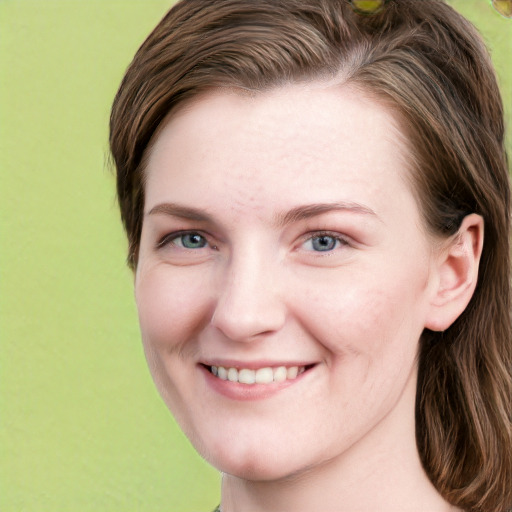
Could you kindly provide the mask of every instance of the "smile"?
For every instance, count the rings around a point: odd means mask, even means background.
[[[256,384],[270,384],[276,382],[284,382],[288,380],[294,380],[313,365],[306,366],[292,366],[288,367],[284,366],[274,367],[265,367],[257,369],[240,368],[217,366],[206,366],[210,373],[221,380],[251,385]]]

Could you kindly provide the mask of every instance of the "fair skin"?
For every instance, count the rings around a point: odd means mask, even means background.
[[[256,95],[218,89],[198,98],[167,120],[148,157],[142,236],[134,286],[145,352],[158,389],[192,443],[202,456],[223,472],[222,512],[261,511],[403,511],[442,512],[454,509],[435,491],[422,469],[415,444],[414,417],[417,343],[424,328],[445,330],[465,307],[475,286],[483,229],[480,217],[467,216],[458,236],[445,242],[428,235],[409,184],[407,153],[392,115],[384,107],[347,86],[315,83],[289,86]]]

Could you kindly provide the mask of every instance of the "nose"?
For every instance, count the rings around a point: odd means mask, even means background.
[[[279,291],[278,265],[264,260],[263,256],[253,249],[251,253],[230,262],[224,273],[211,320],[211,324],[228,338],[234,341],[249,342],[279,330],[285,322],[286,316],[286,307]]]

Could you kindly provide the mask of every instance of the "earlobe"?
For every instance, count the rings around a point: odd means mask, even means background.
[[[436,284],[430,304],[430,308],[425,327],[434,331],[445,331],[462,314],[472,297],[477,284],[479,264],[483,246],[484,228],[483,218],[476,214],[470,214],[464,218],[458,231],[440,251],[435,270],[437,274]]]

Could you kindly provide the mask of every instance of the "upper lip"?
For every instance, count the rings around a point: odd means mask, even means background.
[[[309,360],[295,361],[273,360],[244,361],[228,359],[214,358],[202,361],[199,364],[210,367],[212,366],[228,368],[247,369],[251,369],[256,370],[261,368],[265,368],[272,367],[270,368],[285,367],[289,368],[292,367],[303,367],[315,365],[316,362]]]

